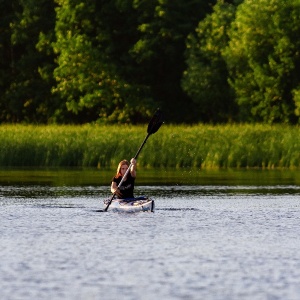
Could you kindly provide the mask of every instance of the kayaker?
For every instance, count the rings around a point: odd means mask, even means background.
[[[119,199],[132,198],[134,198],[133,192],[134,190],[134,184],[136,176],[136,161],[133,157],[130,161],[130,163],[126,160],[122,160],[118,165],[116,174],[113,178],[111,184],[111,192],[116,195]],[[129,167],[131,163],[130,171],[128,173],[121,186],[118,189],[118,186],[127,170]]]

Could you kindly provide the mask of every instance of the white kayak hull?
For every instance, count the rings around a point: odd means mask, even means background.
[[[131,213],[140,212],[154,212],[155,206],[154,200],[151,199],[146,197],[137,197],[139,198],[123,199],[113,199],[108,209],[108,211],[121,212]],[[104,209],[107,206],[109,199],[105,200],[104,201]]]

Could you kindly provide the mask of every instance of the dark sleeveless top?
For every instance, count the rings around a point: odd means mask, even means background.
[[[135,178],[131,176],[130,172],[129,172],[126,179],[119,188],[116,192],[116,195],[121,199],[130,198],[134,198],[133,192],[134,190],[134,186]],[[117,185],[118,186],[122,179],[121,175],[120,177],[116,178],[117,177],[113,177],[112,182],[115,182]]]

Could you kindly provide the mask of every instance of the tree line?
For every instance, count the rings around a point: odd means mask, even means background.
[[[300,63],[300,41],[298,37],[300,24],[300,0],[234,0],[230,1],[220,0],[96,0],[0,0],[0,123],[55,123],[76,124],[92,122],[137,124],[148,121],[155,108],[159,107],[165,112],[168,122],[179,123],[191,123],[202,122],[219,123],[234,122],[299,123],[300,107],[300,74],[298,70]]]

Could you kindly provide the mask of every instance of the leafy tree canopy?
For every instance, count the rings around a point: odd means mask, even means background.
[[[251,120],[262,121],[271,123],[278,122],[296,122],[295,108],[299,106],[298,95],[300,75],[298,71],[300,42],[298,37],[300,24],[300,3],[296,0],[287,1],[275,0],[246,0],[237,7],[236,17],[232,24],[232,28],[229,35],[230,41],[225,55],[230,77],[230,83],[236,94],[236,99],[244,114],[244,118],[252,116]]]
[[[229,40],[228,35],[228,29],[232,21],[234,20],[235,6],[219,0],[214,7],[212,13],[208,15],[204,20],[200,21],[195,34],[189,34],[186,45],[186,60],[188,67],[184,73],[182,84],[184,90],[193,100],[197,106],[197,110],[201,113],[201,120],[212,122],[228,121],[234,119],[237,112],[236,106],[231,89],[227,81],[228,76],[227,67],[222,55],[224,49],[227,45]]]

